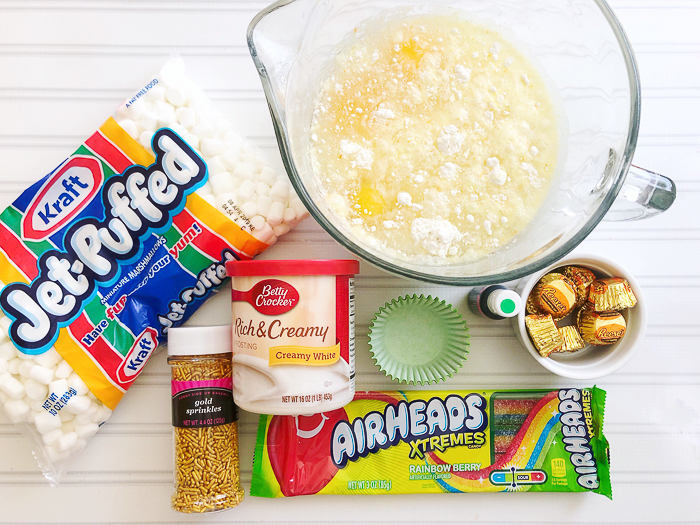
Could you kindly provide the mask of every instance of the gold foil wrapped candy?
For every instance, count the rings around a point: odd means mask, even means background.
[[[627,308],[632,308],[637,304],[637,300],[627,280],[621,278],[613,277],[611,278],[601,279],[594,281],[591,287],[588,301],[588,305],[597,312],[603,312],[618,311]]]
[[[591,285],[596,279],[595,275],[590,269],[574,266],[562,268],[561,273],[565,276],[575,285],[576,293],[576,301],[575,308],[580,308],[587,302]]]
[[[578,322],[578,327],[584,341],[589,344],[600,346],[613,344],[622,339],[626,331],[626,321],[620,312],[598,312],[586,307],[579,313]]]
[[[564,342],[551,315],[529,315],[525,317],[525,323],[534,345],[542,357],[548,357],[551,353],[561,351]]]
[[[534,288],[532,293],[534,305],[544,314],[550,314],[556,319],[561,319],[570,313],[576,303],[576,294],[575,285],[566,277],[559,273],[551,273],[544,276]]]
[[[561,351],[567,353],[574,352],[585,348],[585,343],[580,334],[575,326],[567,326],[565,327],[559,328],[559,332],[564,342]]]

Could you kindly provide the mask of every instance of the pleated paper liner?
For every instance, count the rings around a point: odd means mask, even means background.
[[[393,379],[412,385],[437,383],[450,377],[461,368],[468,355],[469,339],[468,329],[461,315],[447,303],[437,298],[413,295],[396,299],[380,308],[370,326],[369,337],[370,350],[376,364],[385,374]]]

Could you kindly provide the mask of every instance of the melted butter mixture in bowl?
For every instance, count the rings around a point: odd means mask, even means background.
[[[462,19],[434,14],[368,25],[363,34],[345,43],[327,67],[315,102],[310,130],[309,155],[318,186],[334,215],[352,235],[396,260],[429,265],[442,265],[478,260],[506,246],[531,223],[544,201],[557,170],[562,130],[549,84],[531,60],[498,31]]]

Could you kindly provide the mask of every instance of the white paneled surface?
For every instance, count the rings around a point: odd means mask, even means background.
[[[700,489],[700,229],[700,0],[613,0],[612,5],[633,42],[641,71],[644,97],[640,143],[635,163],[672,176],[678,184],[678,201],[667,215],[642,223],[622,224],[603,223],[580,248],[584,251],[601,253],[620,262],[636,275],[644,289],[650,313],[648,334],[634,359],[616,374],[597,383],[608,391],[606,430],[612,449],[613,502],[596,495],[528,494],[344,497],[308,497],[284,500],[248,498],[239,509],[207,517],[180,516],[169,508],[172,485],[169,373],[163,354],[155,356],[110,420],[91,442],[59,488],[49,488],[36,467],[27,443],[5,418],[0,415],[0,524],[19,523],[366,523],[475,522],[486,523],[700,523],[696,497]],[[279,163],[272,127],[260,85],[245,45],[245,27],[266,2],[226,0],[0,0],[0,207],[8,205],[28,183],[40,178],[68,155],[174,50],[184,57],[192,74],[237,126]],[[433,286],[395,278],[363,264],[357,283],[358,316],[358,389],[393,387],[372,364],[367,349],[367,327],[375,310],[386,301],[408,292],[428,293],[449,300],[466,315],[472,337],[471,355],[463,371],[449,381],[444,388],[549,387],[570,384],[542,370],[518,344],[507,324],[485,322],[466,314],[464,302],[467,290]],[[267,258],[339,257],[348,255],[309,219],[263,255]],[[257,417],[243,413],[241,429],[243,483],[249,485]],[[228,322],[229,310],[226,294],[221,294],[199,312],[193,322]]]

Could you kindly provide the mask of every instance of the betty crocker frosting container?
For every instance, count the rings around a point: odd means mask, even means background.
[[[352,260],[290,260],[286,261],[231,261],[226,266],[228,276],[232,277],[233,393],[236,404],[245,411],[277,415],[299,415],[325,412],[343,407],[352,400],[355,392],[354,301],[354,276],[359,270],[359,262]]]

